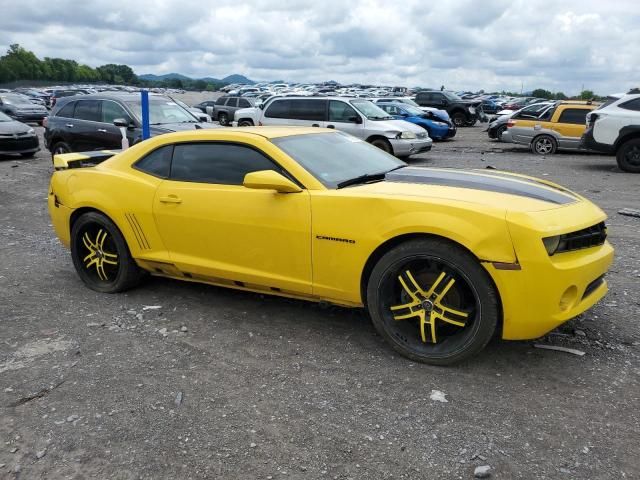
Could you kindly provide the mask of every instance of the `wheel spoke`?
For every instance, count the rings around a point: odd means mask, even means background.
[[[95,255],[95,253],[96,252],[92,251],[83,259],[83,263],[86,263],[89,259]]]
[[[96,237],[96,241],[95,243],[97,247],[101,250],[103,249],[105,238],[106,240],[107,234],[104,230],[100,229]]]
[[[97,246],[92,242],[89,236],[88,232],[85,232],[82,238],[82,240],[86,248],[90,250],[96,250]]]
[[[102,262],[97,262],[96,265],[96,270],[100,279],[105,281],[109,279],[108,278],[104,270],[104,267]]]

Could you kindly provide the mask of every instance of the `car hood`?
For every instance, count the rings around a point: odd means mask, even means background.
[[[406,167],[389,173],[382,182],[371,183],[351,188],[355,193],[389,196],[394,195],[426,199],[435,201],[440,200],[477,204],[500,211],[509,211],[528,212],[546,210],[562,207],[585,200],[578,195],[553,183],[531,177],[499,171],[442,169],[414,167]]]
[[[23,134],[30,130],[31,127],[23,123],[16,121],[10,121],[6,122],[0,122],[0,134]]]
[[[184,131],[198,129],[202,129],[223,128],[216,124],[204,122],[194,123],[189,123],[186,122],[182,123],[171,123],[156,125],[150,125],[151,133],[156,135],[160,134],[180,131]]]
[[[402,131],[410,131],[414,133],[424,133],[425,131],[423,128],[404,120],[368,120],[380,130],[401,132]]]

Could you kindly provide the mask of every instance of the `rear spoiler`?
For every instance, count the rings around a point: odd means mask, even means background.
[[[53,157],[54,170],[63,170],[75,168],[80,168],[98,165],[102,162],[122,152],[122,150],[104,150],[100,151],[95,151],[58,154]]]

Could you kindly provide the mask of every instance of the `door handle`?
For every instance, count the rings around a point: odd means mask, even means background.
[[[174,195],[170,195],[166,197],[160,197],[159,200],[162,203],[169,203],[178,204],[182,203],[182,200],[178,197]]]
[[[327,125],[327,128],[334,129],[335,129],[335,126],[330,124],[331,125]]]
[[[319,127],[319,124],[312,124],[312,127]]]
[[[70,128],[74,127],[74,125],[69,123],[65,125],[66,127]]]
[[[103,133],[107,133],[107,130],[105,129],[97,129],[97,132]]]

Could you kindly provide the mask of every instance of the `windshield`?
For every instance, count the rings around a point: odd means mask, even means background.
[[[3,103],[10,105],[15,104],[31,104],[30,100],[26,96],[17,94],[7,94],[5,95],[0,95],[0,99],[1,99]]]
[[[150,109],[150,124],[155,125],[173,123],[197,123],[197,121],[191,114],[181,107],[176,102],[166,99],[150,99],[149,103]],[[141,121],[141,104],[139,100],[134,102],[126,102],[138,120]]]
[[[451,92],[446,92],[444,91],[442,92],[449,100],[454,101],[462,101],[462,98],[455,94]]]
[[[409,98],[405,98],[407,99],[402,99],[400,100],[401,102],[415,107],[419,107],[419,103],[418,105],[416,102]]]
[[[312,174],[328,188],[336,188],[340,183],[363,175],[384,173],[406,165],[405,163],[366,142],[341,132],[300,135],[295,135],[277,138],[270,140],[277,146],[301,165]]]
[[[0,122],[9,122],[13,120],[8,116],[2,112],[0,112]]]
[[[414,107],[409,105],[407,105],[403,107],[406,112],[413,116],[419,116],[424,114],[425,112],[419,108]]]
[[[368,100],[354,100],[349,103],[354,107],[368,119],[371,120],[383,120],[394,119],[390,116],[386,112],[372,102]]]

